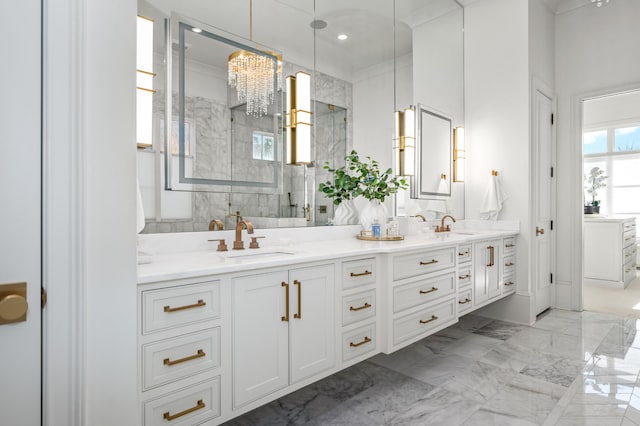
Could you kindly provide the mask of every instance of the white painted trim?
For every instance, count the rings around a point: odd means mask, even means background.
[[[577,94],[571,97],[571,111],[570,142],[571,157],[574,158],[570,194],[573,194],[573,207],[570,212],[574,229],[571,245],[571,258],[570,263],[572,272],[571,293],[571,310],[583,310],[582,285],[584,280],[583,269],[583,194],[582,186],[583,176],[582,128],[583,114],[583,101],[608,95],[617,94],[634,90],[640,90],[640,82],[623,85],[605,88]]]
[[[50,297],[43,313],[43,425],[82,426],[85,409],[84,386],[85,357],[84,350],[85,297],[84,236],[85,213],[84,204],[84,150],[81,142],[83,115],[81,91],[84,79],[81,58],[84,38],[77,35],[83,33],[84,4],[81,0],[43,0],[43,283]]]

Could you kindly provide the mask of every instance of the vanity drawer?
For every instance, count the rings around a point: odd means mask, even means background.
[[[515,261],[514,256],[505,256],[504,259],[504,267],[503,271],[504,275],[512,274],[515,269]]]
[[[630,263],[626,265],[624,265],[624,270],[623,268],[624,274],[624,279],[625,285],[631,282],[636,276],[636,269],[633,263]]]
[[[514,237],[508,237],[510,238],[505,238],[504,237],[503,242],[504,252],[503,250],[504,255],[514,253],[516,248],[516,238]]]
[[[375,322],[367,325],[348,332],[343,333],[342,338],[342,353],[343,361],[346,361],[376,350],[376,333]]]
[[[631,230],[626,231],[623,233],[623,237],[622,246],[626,247],[630,245],[635,245],[636,235],[635,229],[631,229]]]
[[[635,230],[636,228],[636,222],[634,221],[630,221],[632,222],[625,222],[623,225],[623,232],[624,232],[631,230]]]
[[[456,316],[456,309],[457,299],[454,297],[442,303],[429,307],[423,309],[417,312],[397,319],[393,321],[394,340],[394,344],[399,344],[412,338],[422,335],[426,337],[430,331],[442,325],[455,322]]]
[[[347,325],[369,318],[374,317],[376,313],[375,288],[366,292],[360,293],[354,295],[342,297],[342,326]]]
[[[505,275],[503,281],[503,293],[508,293],[513,292],[516,290],[515,279],[515,274],[511,274],[513,275]]]
[[[142,303],[143,335],[168,328],[180,326],[195,322],[220,318],[220,281],[212,281],[203,283],[188,285],[159,290],[143,291],[142,296]]]
[[[142,423],[146,426],[167,425],[167,424],[183,426],[187,426],[196,425],[210,419],[220,416],[220,375],[214,379],[188,388],[144,403],[143,408],[144,418]]]
[[[455,291],[455,283],[456,281],[455,272],[451,272],[445,274],[421,280],[398,286],[393,289],[394,297],[393,303],[394,309],[394,313],[422,304],[427,303],[444,296],[451,294]]]
[[[458,263],[466,263],[471,261],[472,259],[472,245],[470,244],[464,244],[466,245],[462,245],[458,246],[457,253]]]
[[[458,268],[457,279],[458,287],[464,287],[468,286],[472,284],[472,269],[471,265],[467,265],[466,267],[460,267]]]
[[[458,314],[461,315],[468,311],[472,308],[473,304],[473,290],[471,289],[465,290],[467,291],[458,292]]]
[[[377,278],[376,271],[376,258],[368,258],[366,259],[342,262],[342,281],[344,289],[348,289],[375,283]]]
[[[428,251],[418,254],[407,254],[394,256],[393,261],[393,279],[398,280],[438,271],[455,266],[456,256],[456,251],[455,247],[441,249]]]
[[[143,386],[144,390],[192,375],[208,369],[212,369],[220,366],[220,327],[210,329],[177,338],[162,341],[142,346],[143,366]]]
[[[625,265],[631,262],[635,263],[635,261],[637,253],[637,248],[636,244],[632,244],[632,245],[625,248],[624,251],[624,257],[623,262]]]

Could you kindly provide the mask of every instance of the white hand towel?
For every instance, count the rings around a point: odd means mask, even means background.
[[[427,201],[425,210],[445,214],[450,213],[450,209],[447,200],[441,199],[443,200],[429,200]],[[445,179],[441,179],[439,185],[437,192],[444,194],[449,192],[448,185]]]
[[[480,216],[482,219],[497,220],[499,214],[503,206],[504,201],[508,198],[507,194],[502,190],[500,181],[498,176],[494,176],[492,175],[480,209]]]

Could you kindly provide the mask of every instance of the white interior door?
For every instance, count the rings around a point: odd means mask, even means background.
[[[31,426],[41,424],[41,240],[41,61],[40,26],[41,4],[39,0],[13,1],[0,2],[0,16],[8,17],[0,28],[0,49],[6,62],[1,71],[0,88],[3,98],[0,108],[3,123],[0,141],[0,373],[0,425]],[[24,300],[19,288],[2,286],[11,283],[25,283]],[[26,302],[26,317],[21,314]]]
[[[534,274],[536,309],[536,315],[552,306],[552,276],[553,270],[552,265],[553,245],[552,231],[553,193],[553,148],[552,99],[536,89],[534,100],[533,129],[534,169],[534,221],[535,227],[534,240]]]

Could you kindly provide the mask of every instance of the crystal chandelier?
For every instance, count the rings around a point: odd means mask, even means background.
[[[269,107],[273,102],[274,96],[274,80],[279,91],[282,86],[281,76],[282,62],[282,55],[267,50],[260,54],[244,50],[239,50],[231,54],[228,59],[228,84],[231,88],[235,88],[237,93],[237,99],[239,103],[246,103],[246,114],[259,118],[266,115]],[[250,0],[250,40],[253,41],[252,32],[252,0]]]
[[[608,3],[611,1],[609,0],[591,0],[592,3],[596,3],[597,8],[598,7],[600,7],[604,4],[602,3]]]

